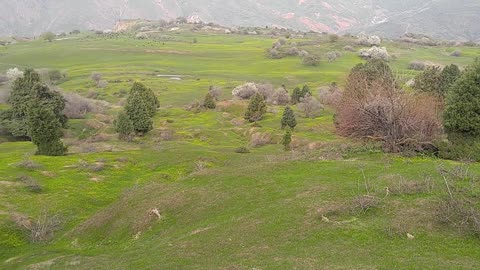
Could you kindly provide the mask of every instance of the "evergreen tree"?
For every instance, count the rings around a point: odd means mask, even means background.
[[[132,87],[131,89],[129,98],[133,96],[133,93],[139,93],[144,102],[147,106],[149,114],[152,118],[155,115],[156,111],[159,107],[160,105],[158,100],[153,91],[142,84],[138,82],[135,82]]]
[[[303,96],[302,95],[302,90],[298,87],[296,87],[293,91],[291,98],[291,100],[292,104],[296,104],[300,102],[300,100]]]
[[[418,75],[415,79],[414,89],[418,91],[423,92],[429,93],[439,97],[444,97],[446,94],[444,87],[442,85],[442,70],[438,67],[428,67],[425,71]]]
[[[50,90],[46,85],[42,85],[41,83],[39,74],[32,69],[28,69],[24,72],[24,76],[19,78],[14,81],[11,94],[8,101],[11,106],[9,110],[2,116],[2,123],[13,136],[20,137],[28,137],[27,122],[27,114],[29,107],[29,105],[35,98],[41,101],[52,110],[58,119],[62,127],[66,127],[67,119],[63,112],[65,105],[65,101],[62,95],[57,92]]]
[[[115,124],[115,126],[116,130],[119,135],[119,139],[122,140],[127,141],[131,141],[133,133],[135,132],[134,126],[128,115],[123,111],[118,115],[117,121],[116,119]]]
[[[450,88],[458,79],[461,75],[461,72],[458,66],[454,64],[452,64],[445,67],[444,68],[441,73],[441,81],[442,93],[446,96]]]
[[[293,129],[296,127],[297,123],[293,110],[288,106],[287,106],[284,111],[283,116],[281,121],[282,129],[289,127],[289,128]]]
[[[284,147],[285,151],[291,150],[290,149],[290,145],[292,141],[292,133],[290,129],[288,128],[287,128],[284,135],[282,140],[282,144]]]
[[[39,99],[35,99],[29,103],[29,107],[27,111],[27,125],[28,135],[37,147],[36,155],[58,156],[66,155],[67,149],[60,139],[62,134],[61,130],[62,126],[57,116],[48,103]]]
[[[301,97],[303,98],[307,96],[308,95],[310,95],[311,97],[312,94],[309,86],[305,84],[302,89],[301,92]]]
[[[142,134],[147,133],[153,129],[153,123],[151,115],[151,108],[150,104],[146,104],[142,98],[141,93],[135,91],[128,97],[127,103],[125,107],[125,111],[132,123],[133,123],[134,129],[137,133]]]
[[[308,85],[304,85],[301,90],[299,87],[297,87],[295,88],[292,94],[291,98],[292,104],[296,104],[300,102],[301,102],[302,99],[308,95],[312,95],[311,91]]]
[[[267,106],[263,96],[257,92],[250,100],[247,110],[245,114],[245,119],[250,122],[255,122],[261,120],[266,112]]]
[[[205,108],[210,109],[214,109],[216,108],[216,104],[214,96],[210,93],[206,93],[208,94],[205,97],[204,102],[203,104]]]
[[[474,64],[466,69],[461,76],[452,86],[446,100],[446,107],[444,115],[444,125],[448,134],[450,139],[457,137],[468,138],[480,138],[480,59],[477,58]]]
[[[8,102],[11,105],[2,122],[7,129],[13,136],[18,137],[28,137],[27,126],[27,115],[28,107],[30,103],[31,96],[31,92],[34,85],[40,83],[40,78],[39,74],[32,69],[26,69],[23,76],[16,79],[13,84],[11,93]]]

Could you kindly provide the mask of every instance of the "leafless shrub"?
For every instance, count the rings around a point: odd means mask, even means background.
[[[426,69],[427,68],[427,64],[426,63],[421,61],[416,60],[411,62],[410,61],[408,69],[413,70],[421,71]]]
[[[300,50],[296,47],[291,47],[287,49],[285,53],[287,54],[285,55],[294,56],[298,56],[300,54]]]
[[[445,191],[445,197],[439,202],[436,214],[437,219],[442,222],[462,231],[472,233],[478,237],[480,237],[480,211],[478,204],[477,194],[479,189],[478,184],[479,184],[478,180],[474,175],[470,173],[468,165],[462,165],[450,170],[440,167],[439,171],[444,181]]]
[[[93,112],[98,112],[101,108],[100,104],[96,103],[95,101],[81,96],[75,93],[69,92],[64,92],[63,95],[66,101],[65,106],[64,112],[67,117],[73,119],[81,119],[85,118],[86,114]]]
[[[388,188],[388,192],[393,195],[410,195],[426,193],[432,193],[434,186],[434,182],[432,178],[427,176],[426,175],[422,181],[410,181],[402,176],[397,176],[390,180]]]
[[[343,47],[343,50],[351,52],[355,52],[356,51],[354,47],[349,45],[347,45]]]
[[[379,59],[387,61],[390,59],[390,55],[388,53],[387,49],[384,47],[378,47],[374,46],[374,47],[367,49],[361,49],[359,53],[360,57],[361,57],[364,59]]]
[[[19,179],[25,186],[29,191],[35,193],[39,193],[42,191],[42,187],[38,181],[35,178],[25,175],[21,176],[20,175]]]
[[[43,242],[47,241],[53,238],[55,232],[60,229],[60,228],[63,223],[62,218],[57,214],[50,214],[48,210],[43,210],[40,214],[36,219],[32,219],[24,215],[16,213],[12,214],[12,219],[16,226],[21,229],[28,233],[29,238],[32,243]]]
[[[233,96],[244,100],[249,99],[258,91],[257,87],[255,83],[245,83],[247,84],[240,85],[233,89],[232,94]]]
[[[212,86],[214,85],[210,86],[209,91],[210,95],[216,100],[219,101],[222,95],[222,91],[223,92],[221,87],[217,86]]]
[[[359,35],[357,40],[357,44],[365,46],[380,46],[380,45],[382,41],[380,37],[376,36]]]
[[[303,98],[301,98],[300,103],[297,105],[300,110],[304,113],[305,117],[310,118],[314,118],[318,116],[323,108],[322,104],[314,97],[310,95],[308,95]]]
[[[105,80],[101,80],[97,83],[97,87],[100,88],[106,88],[108,86],[108,82]]]
[[[351,74],[341,100],[337,107],[336,128],[341,135],[362,138],[367,138],[382,141],[387,151],[398,152],[408,149],[420,151],[433,147],[432,143],[441,134],[442,128],[438,100],[430,96],[408,93],[399,88],[396,82],[386,77],[380,76],[372,80],[361,74]]]
[[[265,100],[269,100],[272,96],[273,95],[275,90],[274,89],[273,85],[263,83],[265,84],[256,84],[257,90],[257,92],[261,94],[264,98]]]
[[[299,55],[302,59],[303,58],[309,55],[309,52],[304,50],[302,50],[298,53],[298,57]]]
[[[31,155],[29,154],[25,154],[21,162],[17,163],[16,165],[17,167],[26,169],[31,170],[35,170],[43,167],[44,166],[38,163],[37,163],[31,159]]]
[[[271,49],[267,49],[266,52],[268,58],[275,59],[280,59],[284,57],[283,53],[279,50],[277,48],[273,48]]]
[[[160,133],[160,139],[163,141],[170,141],[174,140],[175,136],[175,131],[173,130],[161,130]]]
[[[97,87],[100,81],[101,81],[103,76],[102,75],[102,74],[95,72],[91,74],[90,79],[94,82]]]
[[[7,78],[11,81],[13,81],[18,78],[23,76],[23,71],[22,71],[17,68],[13,68],[8,70],[7,70],[6,74]]]
[[[209,166],[208,162],[207,162],[203,160],[197,160],[194,164],[194,171],[198,173],[198,172],[202,172],[205,171],[208,167]]]
[[[190,103],[184,106],[183,108],[187,111],[189,111],[197,113],[201,112],[203,110],[203,106],[202,105],[198,100],[195,100]]]
[[[290,96],[288,92],[285,88],[280,88],[276,90],[268,101],[272,104],[275,105],[286,105],[290,103]]]
[[[87,170],[93,172],[100,172],[106,169],[106,165],[104,161],[99,161],[91,163],[85,160],[80,160],[78,164],[77,163],[76,168],[83,170]]]
[[[319,100],[321,104],[329,105],[331,106],[335,106],[341,101],[342,97],[342,93],[339,88],[335,85],[330,85],[332,86],[325,87],[321,87],[319,90]]]
[[[302,63],[307,66],[318,66],[320,63],[320,57],[316,56],[318,55],[309,54],[302,57]]]
[[[335,61],[343,55],[339,52],[337,51],[331,51],[326,54],[328,61],[329,62],[333,62]]]
[[[271,143],[272,139],[272,135],[268,133],[265,133],[257,132],[253,134],[252,133],[251,138],[249,144],[250,147],[259,147]]]
[[[379,202],[380,203],[378,198],[372,195],[361,195],[354,197],[352,201],[353,207],[352,211],[356,214],[364,214],[368,212],[370,210],[379,206]]]

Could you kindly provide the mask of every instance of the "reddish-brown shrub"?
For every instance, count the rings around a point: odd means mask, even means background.
[[[376,76],[370,76],[364,72],[351,72],[343,96],[337,106],[336,124],[337,130],[341,135],[360,138],[369,138],[382,141],[386,151],[395,152],[406,150],[422,151],[433,147],[431,142],[438,137],[442,130],[441,120],[439,116],[440,110],[439,102],[432,96],[408,93],[401,89],[389,73],[380,71]]]

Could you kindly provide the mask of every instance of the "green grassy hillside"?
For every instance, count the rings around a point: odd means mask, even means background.
[[[219,35],[206,33],[172,32],[164,41],[136,40],[127,36],[109,38],[84,34],[78,38],[51,42],[24,42],[0,48],[0,72],[16,66],[57,69],[68,73],[68,79],[59,86],[64,90],[86,96],[92,93],[106,104],[105,111],[88,115],[86,119],[71,120],[64,140],[71,149],[67,157],[30,156],[36,151],[30,142],[0,142],[0,268],[5,269],[478,269],[480,265],[480,240],[470,232],[442,224],[438,218],[438,203],[446,194],[441,170],[466,173],[463,177],[451,179],[472,187],[472,192],[478,192],[479,164],[463,165],[430,157],[408,157],[383,153],[377,145],[340,137],[335,134],[332,109],[326,108],[318,118],[306,119],[296,107],[298,126],[294,134],[295,151],[285,152],[279,142],[283,132],[279,127],[283,107],[271,106],[259,128],[235,121],[242,118],[246,102],[232,101],[231,89],[245,82],[269,82],[279,87],[283,84],[291,91],[296,86],[308,83],[314,91],[333,82],[343,85],[345,76],[354,65],[363,61],[353,52],[343,52],[341,48],[354,42],[345,37],[336,43],[329,43],[327,37],[310,37],[293,40],[298,43],[312,41],[302,48],[321,55],[333,50],[342,51],[343,56],[333,64],[323,60],[318,67],[305,67],[297,56],[277,60],[265,58],[265,49],[277,40],[262,36]],[[161,103],[152,132],[129,143],[119,141],[113,131],[112,121],[125,99],[123,93],[131,87],[133,81],[140,81],[155,91]],[[480,55],[479,48],[429,47],[387,42],[385,46],[395,58],[390,64],[405,81],[417,74],[407,69],[409,62],[416,59],[441,64],[456,63],[463,67]],[[62,222],[49,242],[31,243],[28,234],[12,221],[20,216],[41,217],[46,211]],[[222,86],[222,100],[216,110],[196,113],[184,110],[183,106],[197,99],[202,100],[211,85]],[[237,154],[234,149],[247,145],[253,133],[266,133],[273,137],[270,144],[252,148],[250,154]],[[100,72],[109,83],[105,89],[95,88],[89,77],[92,72]],[[359,208],[359,200],[371,195],[377,198],[368,210]],[[450,52],[461,49],[463,57],[450,57]],[[179,75],[180,81],[157,75]],[[32,178],[41,189],[32,191]]]

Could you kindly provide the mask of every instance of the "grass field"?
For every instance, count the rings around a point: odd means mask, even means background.
[[[103,121],[94,113],[84,119],[72,120],[66,141],[70,146],[70,154],[65,157],[30,156],[36,151],[30,142],[0,142],[0,269],[476,269],[480,268],[480,240],[473,235],[439,223],[436,217],[437,202],[446,194],[439,168],[459,168],[459,163],[428,157],[407,157],[383,153],[378,146],[342,138],[335,134],[332,111],[327,108],[315,119],[303,118],[297,109],[298,126],[293,137],[305,147],[285,153],[281,145],[274,143],[252,149],[250,154],[238,154],[233,150],[248,143],[253,132],[270,133],[275,143],[283,136],[279,124],[283,108],[271,106],[260,127],[253,128],[249,124],[233,125],[231,121],[242,117],[245,102],[229,101],[234,87],[247,81],[268,82],[280,87],[283,83],[288,89],[307,83],[314,89],[335,82],[342,86],[349,69],[362,61],[354,52],[344,52],[338,61],[331,63],[324,61],[317,67],[305,67],[297,56],[277,60],[265,58],[265,51],[276,40],[269,37],[180,32],[172,33],[169,41],[136,40],[126,36],[107,38],[84,34],[74,39],[49,42],[36,41],[20,43],[0,48],[0,72],[15,67],[28,67],[58,69],[68,73],[68,79],[59,86],[63,91],[85,95],[94,90],[109,105],[102,118],[114,118],[124,98],[118,94],[130,88],[133,81],[140,81],[155,91],[162,105],[154,121],[155,129],[146,136],[127,143],[117,140],[110,121]],[[480,52],[478,48],[462,47],[462,57],[450,57],[453,47],[425,47],[386,41],[385,45],[395,58],[391,63],[394,70],[405,78],[413,77],[415,72],[407,70],[408,63],[416,59],[442,64],[456,63],[466,67]],[[37,218],[46,210],[61,217],[61,225],[50,242],[30,243],[27,235],[11,221],[15,213]],[[215,110],[196,113],[184,110],[183,106],[205,96],[210,85],[222,86],[224,105]],[[336,43],[329,43],[326,38],[308,37],[318,43],[305,48],[320,55],[333,50],[339,51],[353,40],[343,38]],[[377,205],[364,214],[350,207],[355,197],[374,193],[380,199]],[[384,189],[402,183],[428,183],[429,188],[409,193],[388,194]],[[92,72],[100,72],[109,83],[105,89],[96,89],[89,78]],[[41,187],[41,192],[31,192],[21,180],[29,177],[35,179]],[[479,164],[468,164],[469,174],[480,175]],[[163,131],[175,132],[172,140],[161,140]],[[180,75],[182,80],[173,80],[157,75]],[[30,160],[35,166],[28,168],[17,165]],[[152,209],[159,209],[161,219],[150,213]],[[84,146],[92,147],[93,151],[81,151]],[[88,140],[101,134],[104,139]],[[408,240],[407,233],[416,237]]]

